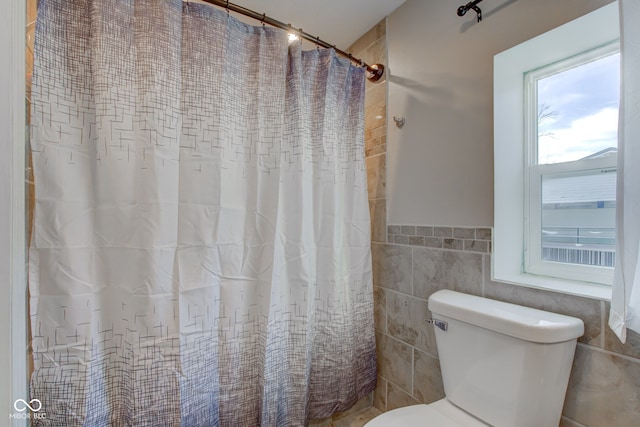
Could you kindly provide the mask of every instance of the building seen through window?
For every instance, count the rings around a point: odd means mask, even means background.
[[[531,185],[540,186],[540,191],[531,191],[540,199],[530,201],[530,208],[540,210],[540,255],[542,261],[606,267],[613,267],[615,262],[615,223],[616,167],[619,89],[619,52],[615,47],[587,53],[562,64],[554,64],[546,69],[536,71],[530,76],[535,87],[537,142],[531,149],[534,153],[531,160],[533,172]]]

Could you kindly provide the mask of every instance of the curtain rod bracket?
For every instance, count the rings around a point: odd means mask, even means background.
[[[366,67],[368,74],[367,78],[370,82],[374,83],[379,81],[382,77],[384,75],[385,69],[384,65],[382,64],[375,64],[371,66],[364,64]]]
[[[481,22],[482,18],[482,13],[481,9],[476,5],[482,1],[483,0],[475,0],[470,2],[465,5],[461,5],[457,10],[457,15],[461,17],[465,15],[467,11],[471,9],[475,11],[477,15],[477,22]]]

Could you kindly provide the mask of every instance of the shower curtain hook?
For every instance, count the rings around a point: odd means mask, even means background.
[[[225,8],[227,12],[228,16],[230,14],[229,5],[229,0],[226,0],[226,4]]]

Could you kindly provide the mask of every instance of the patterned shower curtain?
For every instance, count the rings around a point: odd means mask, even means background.
[[[298,44],[289,46],[285,31],[243,24],[224,11],[202,4],[184,4],[179,0],[40,0],[37,25],[31,138],[36,200],[30,256],[30,319],[34,368],[30,396],[43,404],[36,425],[65,426],[297,426],[348,408],[374,388],[376,378],[369,220],[363,140],[364,71],[328,50],[302,51]]]

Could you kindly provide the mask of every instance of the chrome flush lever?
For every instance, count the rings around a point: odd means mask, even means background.
[[[448,323],[444,321],[435,319],[429,319],[428,318],[427,323],[432,324],[437,327],[446,332],[448,328]]]

